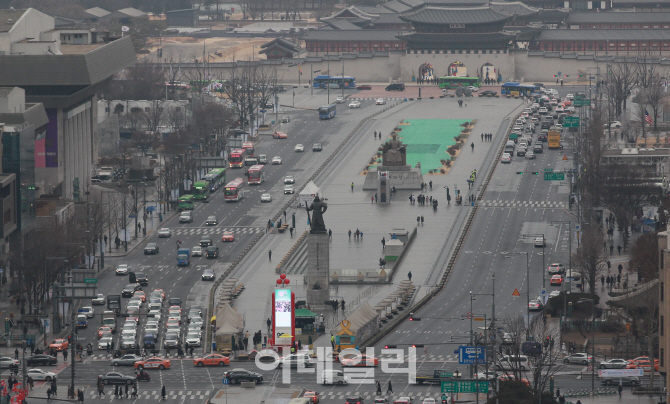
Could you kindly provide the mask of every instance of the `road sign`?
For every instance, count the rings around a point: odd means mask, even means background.
[[[575,107],[590,106],[591,104],[591,100],[587,99],[575,99],[574,101],[574,105]]]
[[[89,284],[94,284],[98,282],[98,279],[94,278],[85,278],[84,281],[84,283]]]
[[[557,74],[560,76],[562,74],[561,70],[560,72],[559,70]]]
[[[519,297],[520,295],[519,291],[517,290],[519,289],[514,289],[514,291],[512,295],[512,296]]]
[[[546,168],[545,167],[544,172],[553,172],[553,168]]]
[[[588,371],[591,372],[593,371],[593,366],[591,365],[588,366]]]
[[[441,381],[441,393],[475,393],[477,390],[481,393],[488,393],[489,381]]]
[[[223,378],[223,385],[228,385],[229,383],[228,379],[227,378]]]
[[[564,117],[563,123],[562,127],[567,128],[573,127],[578,128],[579,126],[579,117]]]
[[[641,369],[602,369],[598,370],[599,376],[602,377],[624,377],[629,376],[638,377],[642,377],[644,373],[644,370],[640,368]]]
[[[139,216],[135,215],[130,215],[127,217],[132,218],[136,218]]]
[[[567,155],[563,155],[565,156],[561,159],[564,161],[567,161],[568,159]]]
[[[473,314],[470,312],[468,312],[466,316],[468,318],[466,319],[471,319],[473,318]]]
[[[597,78],[594,76],[589,76],[590,81],[591,80],[595,80]]]
[[[565,178],[565,174],[563,173],[544,173],[544,180],[551,181],[556,180],[563,181]]]
[[[459,364],[476,364],[474,363],[485,364],[486,362],[486,355],[484,347],[474,346],[459,346]]]
[[[452,378],[454,374],[453,372],[449,372],[441,370],[438,370],[438,377],[441,378]]]

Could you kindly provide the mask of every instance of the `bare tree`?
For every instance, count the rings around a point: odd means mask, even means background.
[[[144,110],[143,116],[146,129],[156,135],[158,134],[158,129],[163,125],[165,116],[165,102],[161,100],[153,100],[148,108]],[[154,137],[154,142],[158,139]]]
[[[588,283],[590,292],[595,294],[596,286],[596,282],[606,267],[606,261],[603,236],[602,232],[595,223],[591,225],[584,226],[577,251],[573,256],[572,261],[574,266],[579,269],[580,274],[584,281]]]
[[[607,92],[614,103],[615,109],[615,114],[618,118],[626,108],[626,104],[627,98],[633,88],[637,87],[638,79],[636,72],[636,67],[634,59],[630,58],[624,58],[614,63],[608,63],[607,68],[607,75],[604,81]]]
[[[647,282],[658,278],[659,269],[658,254],[658,237],[656,232],[651,232],[642,235],[636,240],[631,249],[628,271],[631,273],[637,273],[640,278]]]
[[[186,122],[186,112],[184,106],[172,105],[168,105],[166,108],[166,122],[174,132],[178,132],[182,130],[185,126]]]

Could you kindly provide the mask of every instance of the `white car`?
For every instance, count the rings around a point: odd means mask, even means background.
[[[102,337],[98,342],[98,349],[101,350],[107,350],[107,348],[108,344],[112,345],[113,340],[111,336],[111,335],[107,337]]]
[[[118,266],[117,264],[116,273],[118,275],[127,275],[129,272],[129,268],[127,264],[119,264]]]
[[[538,237],[535,237],[534,242],[534,246],[537,247],[545,247],[546,245],[546,239],[542,236]]]
[[[538,300],[531,300],[528,305],[528,309],[532,311],[537,311],[542,310],[543,307],[541,302]]]
[[[201,334],[198,332],[192,332],[194,331],[187,333],[186,340],[186,346],[189,347],[193,346],[198,348],[201,344]]]
[[[386,100],[383,98],[378,98],[375,103],[377,105],[382,105],[386,104]]]
[[[354,100],[349,104],[349,108],[360,108],[361,104],[360,101]]]
[[[276,156],[274,157],[273,157],[272,161],[271,161],[273,165],[281,165],[282,163],[282,158],[280,156]]]
[[[563,113],[565,111],[564,107],[559,105],[560,106],[557,106],[555,110],[557,114],[558,113]]]
[[[298,144],[294,147],[294,151],[297,152],[304,152],[304,145],[300,144]]]
[[[91,300],[91,304],[96,305],[104,305],[106,301],[105,300],[104,294],[100,294],[100,293],[95,296],[97,297]]]
[[[294,194],[295,190],[293,185],[286,185],[284,188],[284,194]]]
[[[45,380],[47,381],[56,380],[57,378],[56,374],[52,372],[48,372],[41,369],[34,368],[36,369],[29,369],[26,374],[34,380]]]
[[[536,156],[532,150],[528,150],[525,156],[525,159],[535,159]]]
[[[501,163],[511,163],[511,155],[508,153],[503,153],[502,157],[501,158]]]
[[[433,398],[424,398],[422,402],[422,404],[437,404],[435,399]]]
[[[270,202],[272,201],[272,197],[271,194],[267,193],[263,193],[261,196],[261,202]]]
[[[493,380],[497,378],[498,376],[497,372],[491,371],[483,371],[475,374],[475,378],[477,379],[486,380]]]
[[[339,95],[336,99],[336,103],[340,104],[341,103],[345,103],[345,101],[344,97],[340,96]]]
[[[164,238],[171,237],[172,234],[170,229],[168,228],[160,228],[158,232],[158,237],[160,238]]]
[[[539,109],[539,114],[546,114],[548,113],[548,109],[546,107],[542,107],[540,108]]]
[[[549,299],[560,296],[561,292],[559,290],[555,290],[549,293]]]
[[[159,330],[159,328],[157,324],[150,324],[152,325],[147,325],[145,328],[145,333],[150,334],[158,334]]]
[[[87,319],[88,318],[93,318],[95,313],[94,314],[94,309],[90,306],[85,306],[81,308],[83,309],[79,309],[78,312],[85,315]]]
[[[613,128],[621,128],[622,125],[621,122],[617,121],[613,121],[609,123],[609,127],[608,124],[606,124],[603,126],[606,128],[610,127]]]
[[[552,263],[548,268],[548,274],[552,275],[561,274],[565,273],[565,267],[563,264],[557,263]]]
[[[294,176],[286,176],[284,179],[284,184],[295,184],[295,180]]]
[[[191,253],[192,257],[197,257],[195,256],[202,257],[203,255],[203,250],[201,246],[195,246],[191,248]]]
[[[191,323],[189,324],[194,324],[199,325],[199,326],[201,330],[204,326],[204,321],[202,318],[198,317],[195,317],[191,319]]]
[[[473,92],[478,92],[479,90],[479,88],[474,86],[468,86],[469,89]]]
[[[574,99],[574,95],[572,94],[567,94],[565,98],[568,100],[572,100]]]

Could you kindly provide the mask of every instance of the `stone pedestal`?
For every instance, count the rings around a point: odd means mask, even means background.
[[[326,300],[330,300],[329,289],[329,237],[327,232],[314,232],[310,231],[308,238],[307,279],[307,303],[311,306],[323,306]],[[314,285],[318,283],[320,289],[314,289]]]
[[[375,191],[379,192],[380,172],[387,171],[387,178],[389,187],[394,187],[398,190],[420,190],[423,179],[420,168],[412,168],[409,166],[396,167],[392,166],[384,166],[380,165],[375,169],[368,170],[363,188],[365,190]]]

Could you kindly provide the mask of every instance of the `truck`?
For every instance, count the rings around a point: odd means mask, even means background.
[[[190,264],[190,249],[188,248],[180,248],[178,249],[177,262],[179,267],[185,266],[189,266]]]
[[[416,384],[439,384],[443,381],[450,381],[456,379],[460,379],[461,375],[458,370],[454,371],[449,371],[442,369],[435,369],[432,375],[416,375]]]
[[[550,130],[548,133],[548,148],[551,149],[556,149],[560,148],[560,132],[555,130]]]
[[[121,296],[119,295],[108,295],[107,298],[107,309],[111,311],[116,313],[117,315],[120,314],[121,304]]]
[[[112,333],[115,333],[116,329],[116,314],[114,311],[108,310],[110,311],[104,311],[102,315],[102,326],[110,327]]]

